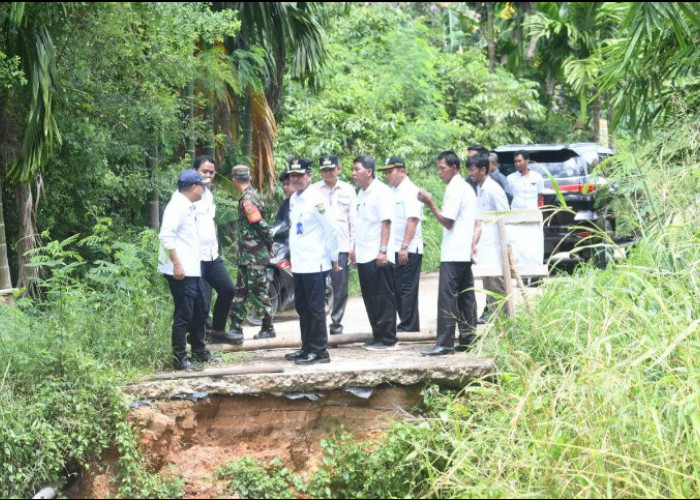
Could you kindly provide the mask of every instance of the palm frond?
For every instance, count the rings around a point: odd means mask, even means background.
[[[8,172],[10,179],[25,183],[29,182],[43,166],[50,157],[56,146],[62,144],[62,139],[54,113],[55,95],[57,87],[54,48],[52,39],[46,27],[41,27],[36,32],[32,55],[25,59],[33,63],[28,72],[31,89],[31,101],[21,151],[17,161]]]
[[[270,190],[273,188],[275,176],[274,161],[274,144],[277,131],[277,127],[274,115],[268,103],[264,92],[258,91],[253,94],[252,104],[253,128],[253,156],[255,160],[255,172],[254,179],[256,187],[259,191]]]

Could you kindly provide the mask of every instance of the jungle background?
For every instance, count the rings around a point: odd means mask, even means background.
[[[121,496],[181,497],[182,484],[150,473],[128,422],[119,383],[132,375],[167,367],[171,305],[165,281],[155,272],[159,219],[180,174],[198,154],[213,154],[219,163],[216,185],[220,236],[229,263],[234,255],[235,202],[227,179],[232,165],[249,163],[273,214],[283,195],[276,179],[290,157],[338,153],[346,181],[355,155],[404,156],[412,179],[439,196],[443,190],[435,174],[435,155],[446,148],[465,154],[467,146],[604,140],[601,120],[607,120],[609,142],[619,153],[600,168],[619,185],[618,215],[640,238],[624,260],[602,270],[585,265],[544,287],[534,315],[522,315],[491,333],[489,348],[498,360],[499,375],[456,396],[427,392],[425,417],[420,424],[398,424],[381,443],[356,443],[340,438],[329,445],[326,467],[302,485],[274,464],[243,464],[246,471],[264,470],[274,480],[253,494],[352,497],[691,497],[700,493],[699,289],[700,231],[697,215],[700,175],[698,164],[700,7],[692,3],[535,2],[353,3],[0,3],[0,289],[19,288],[13,307],[0,304],[0,497],[26,496],[45,484],[60,484],[107,449],[118,449]],[[441,231],[434,221],[426,223],[426,270],[436,268]]]

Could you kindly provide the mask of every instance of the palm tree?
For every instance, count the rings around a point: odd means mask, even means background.
[[[313,84],[326,56],[326,38],[322,24],[324,9],[320,3],[294,2],[216,2],[213,8],[236,10],[242,23],[241,30],[237,36],[225,42],[229,53],[236,56],[238,80],[244,80],[241,93],[231,95],[235,98],[225,108],[235,115],[224,119],[235,129],[230,136],[237,140],[242,128],[242,153],[244,157],[256,159],[256,179],[257,187],[271,186],[274,179],[273,145],[276,133],[276,125],[273,113],[280,108],[283,92],[284,77],[289,62],[291,77]],[[263,68],[250,64],[257,48],[263,49]]]
[[[697,97],[700,92],[700,46],[696,43],[700,36],[700,5],[692,2],[644,2],[629,4],[618,35],[602,52],[605,59],[600,78],[602,91],[611,91],[614,108],[612,127],[616,126],[624,119],[633,133],[649,134],[657,124],[668,118],[669,112],[679,107],[697,111],[700,104]]]
[[[615,28],[619,25],[624,7],[612,2],[539,2],[536,11],[530,15],[526,23],[526,30],[537,42],[540,55],[540,67],[545,71],[548,93],[551,97],[554,81],[563,78],[579,96],[580,111],[579,120],[583,126],[588,122],[588,111],[589,97],[597,82],[599,63],[593,56],[598,54],[604,40],[611,37]],[[599,108],[599,102],[595,105]]]
[[[32,183],[40,174],[41,169],[52,154],[55,147],[61,143],[61,137],[53,111],[55,103],[56,84],[53,42],[44,19],[58,18],[63,8],[52,4],[31,4],[32,13],[26,12],[24,3],[13,3],[0,11],[0,22],[3,27],[3,48],[6,54],[19,57],[28,82],[27,87],[10,87],[0,101],[0,114],[5,132],[1,137],[4,165],[9,180],[16,183],[16,191],[19,215],[19,266],[18,287],[33,286],[33,279],[38,275],[38,267],[28,267],[28,252],[36,247],[38,235],[35,228]],[[1,234],[0,245],[7,238]],[[4,233],[4,224],[0,229]]]

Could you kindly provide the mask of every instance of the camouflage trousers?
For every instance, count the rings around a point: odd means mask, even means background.
[[[260,318],[271,317],[272,307],[267,288],[266,265],[260,265],[252,264],[250,265],[242,265],[238,267],[237,281],[236,286],[237,291],[232,302],[231,314],[230,315],[234,322],[242,324],[247,315],[247,303],[251,305],[256,316]]]

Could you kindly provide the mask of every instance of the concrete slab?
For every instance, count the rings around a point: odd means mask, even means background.
[[[205,393],[224,395],[237,395],[307,393],[359,387],[369,388],[381,386],[407,386],[429,383],[460,387],[472,380],[487,376],[494,368],[494,360],[467,353],[435,357],[422,356],[419,351],[433,344],[437,320],[437,295],[438,273],[427,273],[422,276],[419,302],[422,334],[428,334],[429,342],[400,342],[398,351],[370,352],[362,348],[360,344],[341,345],[330,350],[332,363],[300,367],[282,357],[293,349],[269,349],[226,354],[234,357],[223,364],[209,365],[193,379],[167,379],[168,374],[159,374],[160,380],[142,380],[124,387],[124,392],[136,399],[146,398],[161,399]],[[344,334],[330,338],[357,336],[352,334],[372,335],[362,298],[354,297],[349,300],[344,321]],[[275,317],[276,341],[288,341],[289,345],[300,345],[299,323],[295,311],[287,311]],[[260,327],[244,327],[245,343],[252,348],[256,342],[251,340]],[[221,375],[227,367],[248,368],[251,373]],[[485,302],[485,294],[477,292],[478,311],[481,311]],[[271,367],[283,368],[281,373],[254,373],[271,371]],[[476,281],[477,288],[481,286],[480,280]],[[218,346],[211,346],[215,353]]]
[[[300,367],[282,357],[289,349],[248,353],[240,357],[240,363],[231,366],[244,366],[254,371],[257,366],[263,370],[273,364],[283,367],[283,373],[255,373],[240,375],[207,376],[207,372],[216,372],[222,370],[222,365],[214,365],[199,374],[201,378],[142,381],[123,387],[124,392],[136,399],[166,399],[178,396],[185,397],[200,393],[232,395],[309,393],[361,387],[370,388],[381,386],[408,386],[427,383],[437,383],[442,385],[460,387],[472,380],[487,376],[493,369],[493,359],[478,359],[474,355],[463,353],[438,357],[426,357],[418,352],[428,344],[403,344],[398,350],[388,353],[367,351],[356,345],[344,346],[331,350],[332,363]]]

